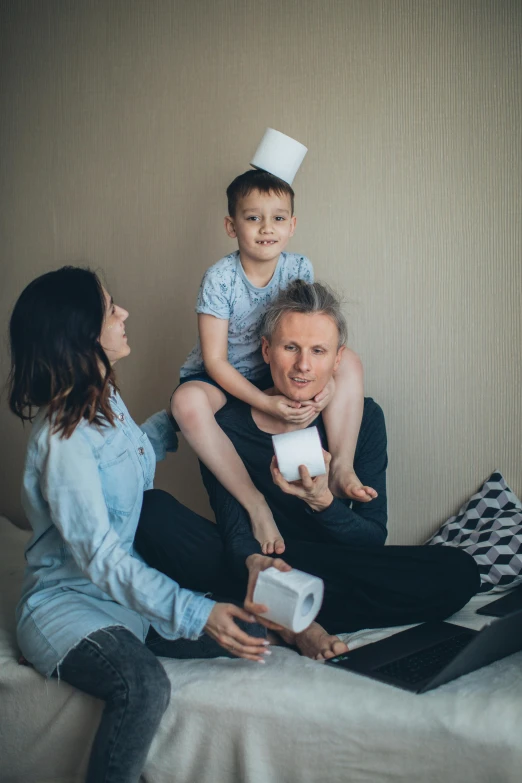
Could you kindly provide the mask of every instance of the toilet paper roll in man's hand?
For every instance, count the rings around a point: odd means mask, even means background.
[[[304,464],[312,478],[327,473],[322,447],[317,427],[313,426],[306,428],[272,436],[273,445],[277,460],[279,470],[288,483],[300,479],[299,467]]]
[[[270,467],[272,478],[275,484],[286,494],[292,495],[304,501],[313,511],[318,512],[323,511],[330,506],[334,499],[334,497],[329,487],[328,478],[331,455],[327,452],[322,450],[325,468],[325,472],[315,477],[311,477],[308,469],[305,465],[299,466],[299,474],[300,480],[290,482],[286,480],[279,469],[277,457],[274,455]]]

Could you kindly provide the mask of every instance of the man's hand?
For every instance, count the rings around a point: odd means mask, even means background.
[[[328,486],[328,480],[329,466],[331,459],[331,455],[323,449],[323,455],[326,467],[326,474],[312,478],[308,470],[305,465],[299,465],[300,481],[287,482],[278,468],[276,456],[272,458],[270,468],[272,476],[274,482],[281,490],[287,494],[293,495],[303,500],[315,511],[322,511],[332,504],[334,497]]]
[[[323,410],[331,401],[334,395],[336,386],[335,381],[332,377],[330,379],[324,388],[312,399],[315,405],[315,409],[319,412]]]
[[[268,611],[270,608],[262,604],[258,604],[254,603],[253,595],[258,576],[260,572],[272,567],[276,568],[281,571],[290,571],[292,567],[280,558],[274,558],[258,554],[252,554],[246,558],[246,564],[249,574],[246,597],[244,603],[245,610],[256,615],[256,621],[268,628],[276,631],[282,629],[279,625],[274,623],[259,615]]]
[[[214,639],[225,649],[235,656],[258,662],[264,662],[264,657],[268,643],[265,639],[252,637],[240,629],[233,619],[237,617],[247,622],[254,622],[258,619],[241,608],[229,603],[216,603],[211,612],[204,628],[205,632]]]
[[[282,395],[266,395],[266,405],[264,411],[273,417],[288,423],[306,426],[317,417],[320,409],[317,404],[312,401],[302,403],[294,401]]]

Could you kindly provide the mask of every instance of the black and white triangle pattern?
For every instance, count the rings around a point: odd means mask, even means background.
[[[460,547],[473,556],[478,565],[481,577],[481,587],[479,592],[496,591],[508,589],[522,582],[522,503],[509,487],[500,472],[496,470],[482,486],[459,510],[457,515],[450,517],[426,543]]]

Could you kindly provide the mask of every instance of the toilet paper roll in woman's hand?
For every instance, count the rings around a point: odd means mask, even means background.
[[[265,618],[295,633],[299,633],[303,631],[313,622],[321,607],[324,593],[324,583],[320,578],[296,569],[288,571],[281,571],[275,568],[268,568],[259,574],[254,592],[254,601],[258,604],[264,604],[268,610],[262,614]]]
[[[281,630],[281,626],[269,620],[264,616],[269,607],[261,603],[254,603],[254,592],[259,576],[263,571],[271,568],[275,568],[283,572],[290,572],[292,569],[290,565],[280,558],[274,558],[260,554],[253,554],[246,558],[246,564],[249,574],[247,591],[244,603],[244,609],[256,615],[258,622],[273,630]]]

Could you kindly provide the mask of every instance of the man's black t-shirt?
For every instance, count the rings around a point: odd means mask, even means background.
[[[217,413],[216,419],[235,447],[256,487],[265,497],[280,531],[284,539],[360,546],[384,544],[386,538],[387,508],[386,490],[387,444],[383,410],[370,398],[365,398],[363,417],[354,458],[354,469],[362,483],[373,487],[378,493],[378,497],[366,504],[335,499],[327,509],[316,513],[302,500],[281,491],[273,482],[269,466],[274,453],[271,435],[259,429],[252,418],[251,407],[238,400],[233,400]],[[218,525],[235,568],[242,572],[247,555],[261,551],[260,546],[253,536],[248,515],[241,505],[222,487],[214,476],[202,465],[201,470]],[[317,426],[323,446],[328,451],[326,435],[321,415],[310,426]]]

